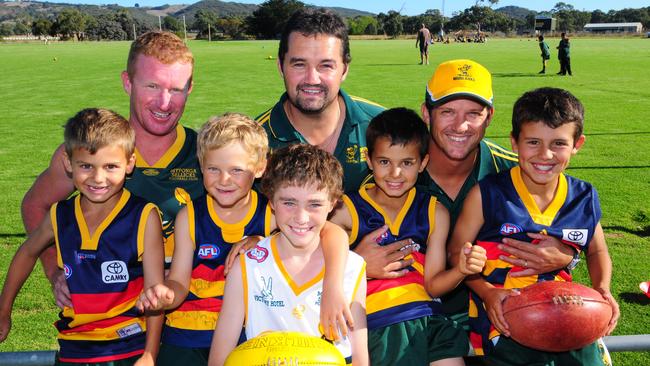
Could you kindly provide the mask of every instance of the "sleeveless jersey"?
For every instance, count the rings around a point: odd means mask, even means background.
[[[54,231],[58,264],[64,271],[71,296],[72,308],[66,307],[60,314],[60,319],[55,324],[59,332],[58,339],[60,346],[59,359],[63,362],[106,362],[132,357],[142,353],[145,345],[145,319],[134,306],[143,288],[144,283],[142,257],[147,216],[157,207],[123,190],[120,200],[91,236],[87,227],[80,205],[80,195],[53,205],[51,209],[51,218]]]
[[[375,184],[365,184],[359,191],[345,195],[342,199],[352,218],[352,229],[350,235],[351,249],[355,248],[360,240],[368,234],[386,224],[390,228],[379,240],[380,246],[400,240],[410,238],[419,245],[419,250],[410,255],[415,261],[408,269],[409,271],[405,276],[394,279],[376,279],[368,280],[366,305],[368,329],[372,330],[405,321],[441,313],[440,300],[431,298],[424,287],[424,266],[427,241],[435,226],[435,212],[436,198],[415,188],[410,189],[405,204],[392,223],[380,205],[373,201],[366,191]]]
[[[191,239],[195,246],[191,276],[188,296],[178,308],[166,314],[166,321],[161,342],[181,347],[196,348],[210,348],[213,334],[222,304],[225,279],[224,274],[224,264],[232,244],[247,236],[257,235],[262,236],[269,236],[272,213],[266,199],[251,190],[251,205],[247,214],[240,222],[233,224],[224,223],[215,212],[212,198],[207,194],[187,204]]]
[[[316,277],[300,286],[293,282],[283,265],[277,249],[278,234],[264,239],[255,247],[240,257],[244,287],[245,307],[245,330],[246,338],[250,339],[267,330],[289,330],[298,331],[317,336],[322,336],[318,328],[320,313],[320,305],[324,272],[324,266]],[[351,303],[365,272],[365,263],[362,258],[350,251],[345,268],[343,290],[346,299]],[[341,341],[334,343],[349,363],[351,359],[351,346],[348,336]]]
[[[596,191],[590,184],[575,178],[561,174],[555,197],[545,211],[541,212],[522,180],[520,168],[516,167],[509,171],[485,178],[479,183],[481,191],[484,223],[477,237],[477,244],[487,248],[487,261],[482,273],[486,281],[498,287],[507,288],[522,288],[540,281],[571,281],[571,275],[564,269],[538,275],[514,278],[508,274],[523,269],[500,260],[499,255],[510,255],[497,249],[497,245],[506,237],[536,244],[525,233],[543,233],[557,238],[579,251],[588,251],[589,245],[601,216],[601,209]],[[475,293],[470,293],[470,307],[469,311],[471,332],[470,337],[477,354],[489,353],[493,346],[491,339],[499,334],[490,323],[481,300]]]
[[[191,129],[178,125],[176,129],[177,135],[176,141],[160,159],[152,165],[148,165],[136,148],[136,166],[132,174],[128,176],[124,186],[134,194],[157,205],[162,213],[163,229],[163,237],[165,241],[165,260],[168,267],[173,253],[173,244],[174,220],[180,208],[192,199],[203,195],[205,191],[203,186],[200,168],[196,153],[197,133]]]

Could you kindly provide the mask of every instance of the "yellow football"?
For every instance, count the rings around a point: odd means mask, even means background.
[[[311,365],[326,366],[341,366],[346,365],[345,360],[342,355],[334,345],[320,338],[299,332],[285,331],[274,331],[263,333],[241,344],[232,351],[225,361],[225,366],[265,366],[270,365],[281,366]]]

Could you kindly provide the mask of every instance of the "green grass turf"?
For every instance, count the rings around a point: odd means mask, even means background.
[[[559,66],[556,58],[550,60],[546,75],[538,75],[540,60],[537,42],[526,39],[489,40],[486,44],[437,44],[431,48],[431,66],[420,66],[418,52],[412,40],[382,41],[351,41],[353,61],[344,87],[349,93],[373,100],[387,107],[405,106],[418,110],[423,99],[425,84],[439,62],[455,58],[471,58],[485,65],[494,75],[496,116],[488,130],[488,136],[497,142],[509,147],[510,117],[514,101],[525,91],[542,86],[565,87],[582,100],[586,108],[586,144],[572,162],[569,174],[591,182],[599,191],[603,212],[602,220],[614,265],[612,291],[621,305],[622,315],[615,335],[650,333],[650,301],[639,293],[638,283],[650,279],[650,239],[650,195],[648,191],[650,180],[650,128],[646,122],[650,111],[650,80],[647,76],[650,56],[650,39],[586,39],[574,38],[572,42],[573,77],[556,76]],[[96,106],[110,108],[128,116],[128,99],[122,90],[119,74],[125,65],[129,42],[89,43],[0,44],[3,74],[0,113],[0,193],[0,273],[6,269],[13,253],[25,237],[20,218],[20,200],[39,173],[47,166],[52,152],[62,140],[62,126],[69,117],[82,108]],[[194,90],[187,105],[183,121],[187,126],[198,127],[210,116],[228,111],[239,111],[255,116],[273,105],[284,88],[276,66],[277,41],[227,42],[189,42],[196,58]],[[38,267],[17,299],[13,320],[14,327],[9,339],[0,346],[0,351],[56,349],[55,332],[51,324],[57,318],[48,284]],[[617,365],[641,365],[650,357],[650,352],[613,354]],[[589,283],[584,263],[575,273],[578,282]],[[558,39],[548,39],[552,48]]]

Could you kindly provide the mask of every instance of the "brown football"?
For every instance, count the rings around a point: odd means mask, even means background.
[[[520,295],[506,298],[503,304],[503,312],[510,329],[511,337],[516,341],[528,347],[544,351],[555,352],[562,352],[581,348],[592,343],[603,335],[612,316],[612,308],[602,295],[593,289],[573,282],[545,281],[523,288]]]

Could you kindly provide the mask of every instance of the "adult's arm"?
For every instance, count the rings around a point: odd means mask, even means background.
[[[51,159],[50,164],[39,176],[25,195],[22,202],[21,211],[24,227],[29,237],[47,215],[51,205],[68,197],[74,190],[73,182],[64,165],[65,154],[63,144],[54,153]],[[61,307],[70,306],[69,293],[62,271],[58,269],[56,258],[56,248],[52,245],[42,253],[40,257],[45,274],[52,285],[57,305]]]

